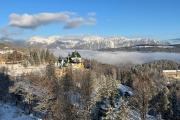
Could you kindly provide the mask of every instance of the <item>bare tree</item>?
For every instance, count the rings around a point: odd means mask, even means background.
[[[117,116],[116,119],[119,120],[129,120],[129,115],[128,117],[129,109],[129,108],[126,102],[124,101],[120,101],[122,102],[121,109],[117,112]]]
[[[134,99],[140,111],[141,118],[142,120],[146,120],[146,117],[148,110],[149,101],[151,97],[151,94],[152,82],[149,77],[145,74],[140,73],[140,75],[136,77],[134,82],[133,85],[133,86],[135,90],[135,94]]]

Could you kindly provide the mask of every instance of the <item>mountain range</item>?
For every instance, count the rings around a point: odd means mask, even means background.
[[[35,37],[31,37],[27,42],[27,45],[30,46],[41,46],[49,48],[59,48],[64,49],[68,48],[75,49],[92,49],[94,50],[108,48],[113,48],[128,47],[137,45],[141,44],[156,45],[166,45],[170,44],[168,42],[158,41],[153,39],[145,38],[136,38],[118,37],[113,37],[95,36],[53,36],[47,37],[33,36]]]

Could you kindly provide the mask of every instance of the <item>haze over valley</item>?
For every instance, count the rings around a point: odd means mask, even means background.
[[[85,57],[83,58],[90,59],[94,59],[100,62],[114,65],[127,64],[141,64],[149,62],[152,62],[156,60],[170,60],[179,62],[180,60],[180,54],[178,53],[159,52],[133,52],[119,51],[113,52],[109,51],[104,51],[86,50],[78,50],[81,55]],[[61,56],[64,57],[68,55],[68,53],[70,53],[75,49],[52,49],[52,51],[57,57]]]

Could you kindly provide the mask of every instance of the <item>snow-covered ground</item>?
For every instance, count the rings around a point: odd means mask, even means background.
[[[122,94],[123,95],[127,94],[131,96],[133,95],[133,94],[132,90],[133,92],[132,88],[129,87],[125,85],[121,84],[118,85],[118,91],[119,89]]]
[[[42,75],[45,71],[46,65],[32,66],[24,67],[20,64],[0,64],[0,68],[3,67],[7,68],[8,71],[7,72],[8,75],[15,76],[19,76],[23,74],[31,73],[35,73],[39,75]]]
[[[31,115],[26,115],[24,111],[17,107],[9,104],[2,104],[0,101],[0,120],[41,120]],[[46,69],[46,65],[34,66],[23,67],[23,66],[19,64],[9,65],[2,65],[1,63],[0,68],[4,67],[7,68],[7,72],[5,69],[6,74],[10,75],[11,76],[21,76],[22,74],[31,73],[35,74],[42,75],[44,74]],[[37,97],[46,96],[47,92],[47,90],[30,84],[29,82],[25,81],[18,81],[13,84],[16,86],[14,89],[13,87],[8,91],[12,91],[17,87],[22,87],[23,92],[29,92],[33,94],[39,96]]]
[[[0,103],[0,120],[42,120],[38,118],[37,118],[32,115],[27,115],[20,109],[14,106],[7,104]]]

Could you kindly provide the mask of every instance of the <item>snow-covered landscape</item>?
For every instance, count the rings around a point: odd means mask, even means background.
[[[5,0],[0,2],[0,102],[0,120],[180,120],[180,28],[179,24],[180,18],[180,0],[59,0]]]
[[[133,46],[141,44],[158,45],[169,45],[169,43],[148,38],[129,38],[121,36],[116,37],[114,36],[110,37],[98,36],[54,36],[44,37],[38,36],[34,36],[28,39],[27,44],[32,45],[36,45],[43,46],[51,48],[69,48],[89,49],[96,49],[109,48],[113,48],[126,47]]]
[[[33,116],[34,115],[29,115],[25,114],[25,112],[13,105],[9,104],[5,104],[0,102],[0,120],[42,120],[38,118]]]
[[[7,74],[11,76],[22,76],[24,73],[24,75],[27,74],[31,74],[31,73],[33,74],[40,75],[40,76],[44,74],[45,73],[46,65],[35,66],[31,66],[25,67],[21,64],[2,64],[1,63],[0,68],[5,68],[6,75]]]

